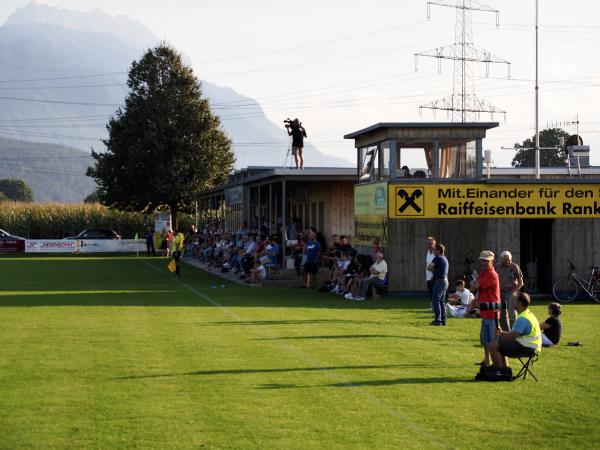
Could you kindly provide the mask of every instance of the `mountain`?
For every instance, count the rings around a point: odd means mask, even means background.
[[[0,137],[0,179],[10,178],[21,179],[27,182],[33,190],[35,201],[79,202],[89,194],[95,190],[95,182],[91,179],[84,175],[86,168],[93,162],[89,153],[77,149],[56,144],[48,144],[27,142]]]
[[[98,150],[104,149],[100,139],[106,137],[105,122],[121,103],[127,93],[126,74],[132,61],[139,58],[146,49],[158,43],[159,39],[138,22],[123,16],[113,17],[99,10],[88,13],[70,11],[36,3],[31,3],[13,13],[0,29],[0,135],[27,141],[49,141],[88,151],[92,147]],[[266,118],[256,100],[241,95],[230,88],[203,82],[203,90],[217,114],[222,116],[223,127],[232,140],[237,159],[236,168],[251,165],[283,165],[288,143],[288,139],[284,129]],[[349,166],[348,161],[326,155],[309,144],[304,149],[312,166]],[[259,113],[251,117],[240,116],[231,105],[253,105]]]

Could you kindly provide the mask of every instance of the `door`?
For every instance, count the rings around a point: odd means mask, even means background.
[[[552,270],[552,233],[553,219],[521,219],[520,224],[521,243],[520,247],[521,253],[521,261],[517,261],[520,265],[523,271],[526,291],[533,293],[539,293],[550,294],[552,290],[553,275]]]

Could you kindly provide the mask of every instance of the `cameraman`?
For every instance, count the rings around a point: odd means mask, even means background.
[[[292,154],[295,161],[296,169],[303,169],[304,167],[303,152],[302,154],[303,146],[303,140],[307,135],[306,131],[299,120],[296,117],[293,121],[289,119],[285,121],[285,127],[287,131],[289,136],[292,136]]]

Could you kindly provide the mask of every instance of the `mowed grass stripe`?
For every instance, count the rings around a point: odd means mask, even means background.
[[[515,448],[523,446],[514,436],[525,433],[544,448],[593,448],[598,442],[595,407],[599,399],[597,344],[599,309],[587,303],[565,307],[565,340],[582,340],[584,347],[545,350],[535,370],[541,382],[479,384],[470,382],[482,352],[477,346],[479,321],[454,319],[444,331],[426,325],[430,319],[425,300],[399,299],[360,303],[345,302],[336,296],[293,289],[210,288],[215,278],[184,265],[182,283],[223,306],[214,306],[167,274],[165,259],[75,259],[0,260],[0,291],[72,291],[65,295],[0,295],[0,448],[319,448],[465,448]],[[531,402],[543,411],[538,420],[524,421],[518,418],[530,412]],[[491,410],[496,430],[491,440],[489,421],[482,419]],[[152,292],[85,294],[94,291],[168,291]],[[543,319],[545,307],[539,304],[533,311]]]

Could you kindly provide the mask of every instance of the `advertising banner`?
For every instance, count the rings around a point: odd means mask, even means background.
[[[107,240],[78,240],[78,253],[132,253],[146,251],[145,241],[132,239],[111,240],[105,239]]]
[[[23,252],[24,250],[25,241],[19,240],[7,239],[9,240],[0,240],[0,253],[10,253]]]
[[[389,218],[441,218],[456,219],[473,218],[537,218],[550,219],[571,218],[600,218],[600,184],[513,184],[459,184],[389,185]]]
[[[73,253],[77,252],[77,240],[31,240],[27,239],[25,246],[25,253]]]
[[[387,214],[388,210],[387,199],[387,183],[375,183],[355,186],[354,195],[355,230],[354,243],[357,245],[364,245],[369,246],[373,245],[375,239],[378,238],[382,246],[387,246]]]

